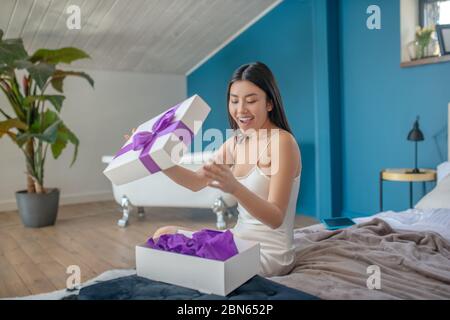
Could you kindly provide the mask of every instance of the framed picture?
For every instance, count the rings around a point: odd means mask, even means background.
[[[436,25],[436,32],[438,37],[441,54],[441,55],[445,55],[450,54],[450,24],[445,24],[447,25]]]

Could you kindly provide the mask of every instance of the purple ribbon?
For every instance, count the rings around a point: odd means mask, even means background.
[[[153,125],[151,131],[143,131],[139,132],[134,135],[131,143],[120,149],[114,157],[114,159],[125,153],[126,153],[132,150],[135,151],[142,150],[139,156],[139,159],[149,172],[153,174],[161,170],[159,167],[149,154],[152,147],[158,137],[174,132],[180,129],[187,130],[189,136],[178,135],[178,137],[183,136],[183,142],[187,145],[189,145],[193,137],[193,132],[183,122],[179,121],[172,122],[175,116],[176,110],[180,107],[181,103],[167,110]]]
[[[152,238],[148,239],[147,244],[150,248],[194,256],[221,261],[224,261],[239,253],[234,241],[232,232],[229,230],[222,232],[214,230],[203,229],[203,230],[193,233],[192,238],[190,238],[180,233],[172,234],[164,234],[159,237],[156,244]]]

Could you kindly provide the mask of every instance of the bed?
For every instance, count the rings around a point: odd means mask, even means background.
[[[324,230],[323,225],[316,225],[306,228],[295,230],[296,265],[289,275],[269,278],[274,281],[292,288],[296,288],[323,299],[450,299],[450,138],[448,144],[448,161],[438,166],[438,181],[436,187],[416,204],[415,208],[401,212],[385,211],[369,217],[354,219],[358,225],[344,230],[330,231]],[[448,123],[450,124],[450,105]],[[448,136],[450,137],[450,126]]]
[[[450,299],[450,209],[441,208],[439,209],[412,209],[402,212],[382,212],[371,218],[356,219],[357,226],[342,230],[328,231],[319,226],[295,230],[296,258],[296,266],[289,275],[269,278],[270,280],[324,299]],[[445,182],[450,185],[450,175]]]

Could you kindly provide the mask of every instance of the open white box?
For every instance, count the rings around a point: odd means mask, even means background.
[[[153,249],[144,244],[136,246],[136,270],[138,276],[185,287],[197,290],[204,293],[221,295],[225,296],[254,276],[260,271],[260,244],[256,242],[243,240],[235,236],[234,240],[239,253],[225,261],[220,261],[182,254]],[[193,232],[182,230],[177,231],[189,237],[192,237]]]

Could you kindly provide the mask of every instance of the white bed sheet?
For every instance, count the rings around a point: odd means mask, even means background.
[[[400,212],[388,211],[379,213],[368,217],[355,218],[353,219],[357,224],[369,221],[376,217],[385,221],[395,230],[429,231],[434,231],[450,241],[450,209],[410,209]],[[320,230],[324,230],[324,226],[321,224],[317,224],[308,227],[294,230],[294,238],[300,237],[306,233],[315,232]]]

